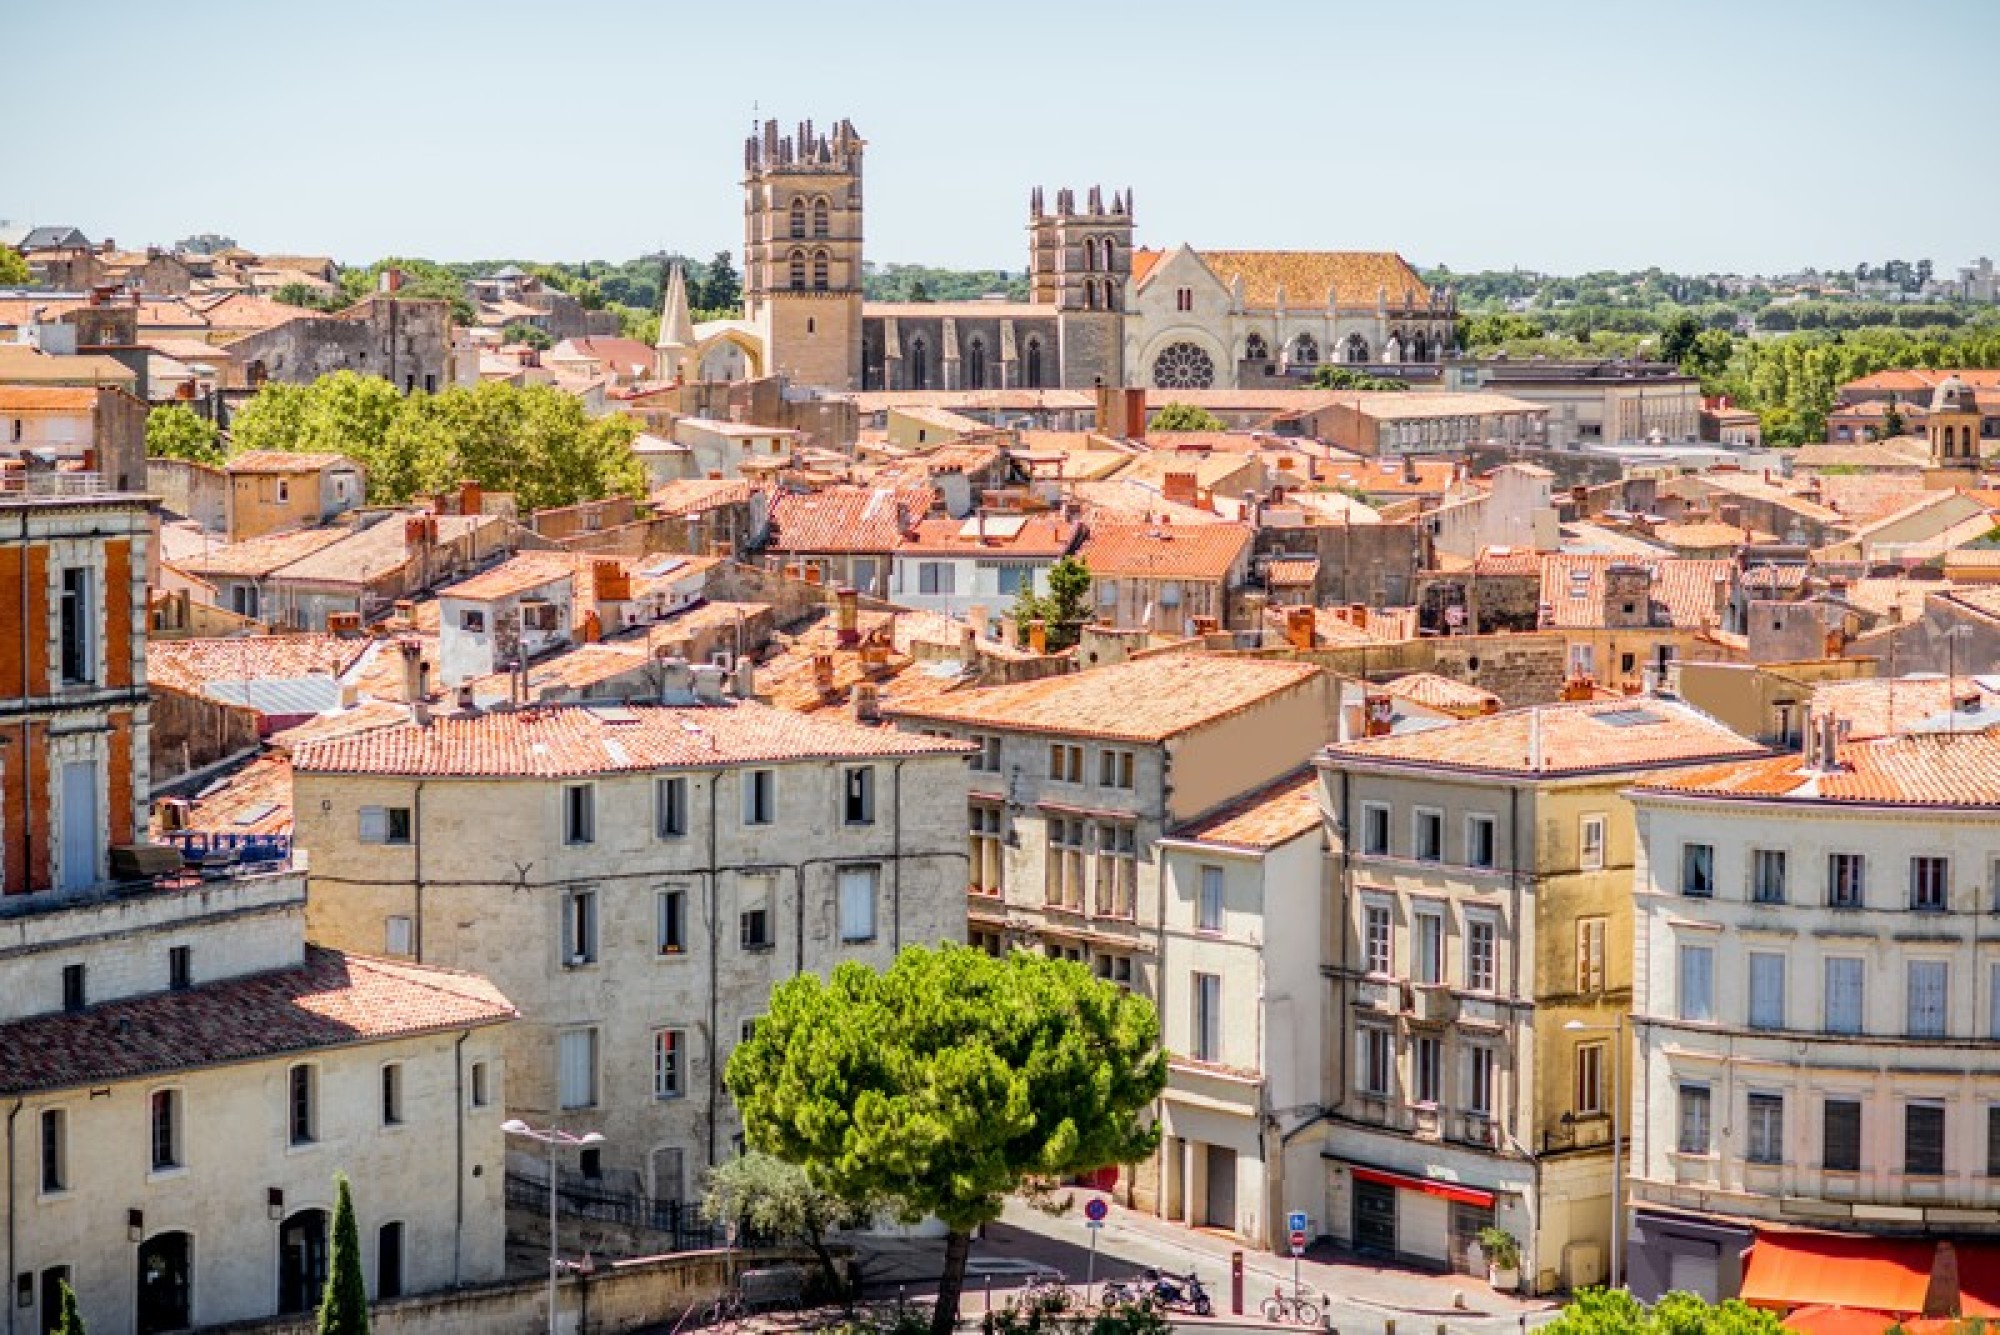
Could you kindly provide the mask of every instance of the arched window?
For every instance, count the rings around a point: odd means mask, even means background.
[[[1153,385],[1161,389],[1208,389],[1214,386],[1214,364],[1208,353],[1198,345],[1186,341],[1168,344],[1156,357],[1151,373]]]
[[[982,338],[974,336],[967,345],[965,361],[965,388],[977,390],[985,388],[986,348]]]
[[[1086,271],[1097,271],[1099,258],[1098,244],[1096,238],[1086,238],[1084,245],[1084,267]]]
[[[907,358],[909,378],[908,389],[927,389],[927,346],[923,338],[916,338],[911,344]]]
[[[1290,360],[1295,365],[1309,365],[1319,362],[1319,351],[1316,342],[1309,333],[1302,333],[1293,341]]]
[[[830,255],[826,249],[822,248],[815,251],[813,255],[813,289],[823,291],[829,288],[830,267]]]
[[[822,195],[814,201],[812,213],[813,236],[817,238],[825,238],[830,236],[830,201]]]
[[[795,239],[803,238],[807,235],[806,226],[807,207],[804,198],[794,198],[790,207],[790,236]]]
[[[1086,308],[1090,310],[1096,310],[1099,306],[1099,298],[1097,286],[1095,281],[1086,279],[1084,283],[1084,288]]]
[[[1027,343],[1025,357],[1025,383],[1028,388],[1042,388],[1042,345],[1039,338],[1030,338]]]
[[[1103,281],[1103,306],[1108,311],[1118,310],[1119,294],[1120,290],[1116,280],[1108,278]]]
[[[1112,238],[1107,237],[1102,240],[1100,253],[1103,269],[1107,272],[1116,272],[1115,257],[1116,241]]]
[[[789,261],[789,286],[795,290],[803,290],[806,286],[806,276],[807,256],[805,251],[801,248],[792,250]]]
[[[1345,344],[1344,360],[1352,364],[1366,363],[1369,359],[1369,349],[1367,343],[1359,333],[1349,334]]]
[[[1244,359],[1248,361],[1269,361],[1268,345],[1260,333],[1251,333],[1246,340],[1244,354]]]
[[[1429,346],[1425,333],[1421,329],[1412,335],[1409,346],[1408,359],[1413,362],[1423,363],[1429,360]]]

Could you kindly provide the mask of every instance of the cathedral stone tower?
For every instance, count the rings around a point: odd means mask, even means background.
[[[829,134],[818,132],[810,120],[799,125],[795,133],[781,136],[776,121],[768,121],[745,142],[745,317],[760,331],[767,358],[764,372],[783,374],[798,385],[839,390],[860,389],[862,372],[862,155],[865,144],[845,119]]]
[[[1062,383],[1077,388],[1096,382],[1113,385],[1123,384],[1123,329],[1131,268],[1133,221],[1130,194],[1113,192],[1107,208],[1100,186],[1088,190],[1085,208],[1078,209],[1073,190],[1057,189],[1053,211],[1048,210],[1040,187],[1031,192],[1031,301],[1055,307],[1062,315]]]
[[[1954,374],[1948,376],[1935,387],[1927,418],[1932,468],[1978,469],[1981,461],[1980,429],[1982,417],[1973,392],[1962,378]]]

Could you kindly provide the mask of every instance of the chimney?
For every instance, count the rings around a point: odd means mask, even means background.
[[[1144,386],[1123,389],[1124,404],[1125,434],[1131,439],[1142,442],[1147,439],[1148,417],[1147,391]]]
[[[1304,651],[1313,649],[1315,641],[1315,624],[1314,609],[1310,605],[1286,608],[1286,639],[1293,648]]]
[[[1716,513],[1718,522],[1733,528],[1743,528],[1743,507],[1739,501],[1722,502],[1717,506]]]
[[[747,700],[754,699],[756,680],[756,666],[754,658],[748,653],[738,655],[735,661],[735,692],[739,699]]]
[[[697,703],[705,705],[719,705],[725,702],[724,686],[727,674],[720,665],[706,664],[695,664],[690,668],[693,692]]]
[[[1351,603],[1348,608],[1347,621],[1357,629],[1366,629],[1368,625],[1369,610],[1366,604],[1360,603]]]
[[[1199,504],[1198,479],[1196,473],[1183,471],[1171,471],[1164,474],[1162,480],[1162,495],[1165,500],[1191,506]]]
[[[1394,706],[1392,698],[1384,694],[1368,694],[1365,700],[1365,721],[1364,736],[1371,737],[1387,735],[1393,730]]]
[[[692,670],[686,659],[676,655],[668,654],[657,659],[661,692],[661,703],[666,704],[684,703],[692,691],[693,683]]]
[[[852,587],[842,586],[835,590],[837,618],[837,646],[843,649],[854,649],[859,642],[858,621],[858,591]]]
[[[403,703],[414,705],[421,703],[426,696],[421,642],[412,639],[400,641],[397,646],[401,659],[401,688]]]
[[[616,559],[598,559],[592,562],[593,594],[598,605],[626,603],[632,600],[631,578],[623,562]],[[612,609],[606,609],[606,620],[616,620]]]
[[[824,653],[817,653],[812,656],[813,679],[816,689],[823,695],[829,695],[833,692],[835,676],[833,655]]]
[[[1595,686],[1594,679],[1586,675],[1578,674],[1570,677],[1565,681],[1559,698],[1565,702],[1576,702],[1592,700],[1595,694]]]
[[[1030,621],[1028,627],[1029,649],[1038,656],[1047,654],[1047,626],[1044,620],[1038,618]]]
[[[383,294],[393,294],[399,291],[403,284],[405,275],[401,269],[392,266],[382,270],[378,282],[378,291]]]
[[[327,627],[329,632],[340,638],[347,639],[356,638],[361,634],[362,624],[361,615],[357,612],[330,612],[327,617]]]
[[[404,629],[410,628],[414,623],[414,602],[410,600],[396,600],[392,605],[392,620]]]
[[[857,723],[870,724],[880,723],[878,686],[872,682],[863,681],[855,683],[851,693],[854,719]]]
[[[483,489],[478,482],[471,480],[461,482],[459,492],[459,506],[461,515],[476,516],[483,512]]]
[[[989,633],[990,610],[984,603],[973,603],[968,610],[968,618],[977,639],[984,640]]]
[[[1405,454],[1402,459],[1402,478],[1405,483],[1413,485],[1419,482],[1420,474],[1416,459],[1413,455]]]

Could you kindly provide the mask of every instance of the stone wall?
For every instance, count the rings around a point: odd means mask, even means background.
[[[211,532],[222,533],[227,527],[229,479],[220,469],[177,459],[150,458],[146,461],[145,490],[161,497],[163,511],[192,520]]]
[[[260,744],[258,714],[253,710],[237,707],[155,684],[151,712],[151,781],[156,787],[231,757],[253,752]]]
[[[382,377],[406,393],[419,389],[434,392],[451,383],[450,307],[442,301],[373,298],[336,315],[306,314],[248,335],[230,345],[229,386],[256,385],[259,375],[271,381],[303,385],[342,369]]]
[[[1401,606],[1412,602],[1422,561],[1422,535],[1416,522],[1350,525],[1321,525],[1259,529],[1252,549],[1256,557],[1315,557],[1320,561],[1313,601],[1319,605],[1362,602],[1372,606]]]

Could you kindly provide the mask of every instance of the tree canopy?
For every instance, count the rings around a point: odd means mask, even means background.
[[[1226,429],[1226,424],[1206,409],[1180,402],[1168,402],[1155,414],[1150,424],[1150,429],[1163,432],[1218,432]]]
[[[803,1167],[811,1182],[845,1200],[884,1200],[907,1221],[934,1215],[950,1230],[932,1331],[948,1335],[955,1320],[973,1228],[998,1217],[1009,1193],[1148,1155],[1159,1134],[1140,1117],[1164,1087],[1167,1068],[1152,1003],[1093,975],[1079,964],[1018,951],[1000,959],[961,945],[906,948],[884,973],[849,961],[826,979],[804,973],[775,988],[767,1015],[728,1061],[725,1080],[741,1111],[748,1143]]]
[[[145,431],[146,453],[151,457],[178,459],[209,465],[219,465],[227,457],[217,428],[211,420],[198,414],[185,404],[174,402],[153,408],[148,414]]]
[[[1047,595],[1036,594],[1031,583],[1023,582],[1010,614],[1024,634],[1030,623],[1039,620],[1045,623],[1046,643],[1051,652],[1075,646],[1090,615],[1088,596],[1092,578],[1084,560],[1074,556],[1063,556],[1050,567]]]
[[[1374,391],[1400,391],[1410,388],[1404,381],[1391,377],[1376,376],[1338,365],[1326,364],[1319,367],[1314,378],[1314,388]]]
[[[756,1234],[773,1241],[799,1241],[809,1248],[818,1260],[829,1293],[842,1293],[845,1286],[824,1239],[832,1229],[865,1223],[870,1213],[868,1203],[847,1201],[815,1184],[801,1166],[755,1149],[710,1170],[702,1205],[703,1214],[710,1220],[734,1225],[740,1233]]]
[[[1732,1299],[1715,1306],[1688,1292],[1670,1293],[1648,1308],[1626,1290],[1596,1288],[1580,1292],[1555,1320],[1542,1328],[1544,1335],[1782,1335],[1783,1329],[1776,1314]]]
[[[0,245],[0,286],[25,286],[31,282],[31,273],[23,257],[10,247]]]

